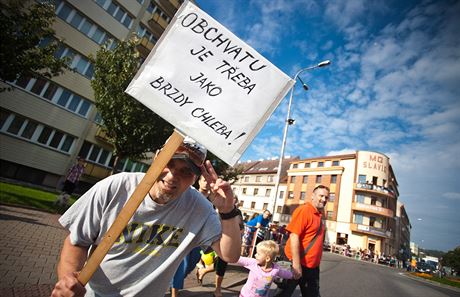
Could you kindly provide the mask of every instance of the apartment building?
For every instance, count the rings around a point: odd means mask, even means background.
[[[398,249],[398,254],[401,259],[411,259],[410,238],[410,232],[412,227],[408,216],[406,212],[404,204],[398,200],[397,203],[395,222],[396,227],[395,230],[395,245]]]
[[[273,216],[273,221],[279,221],[282,213],[286,183],[286,172],[291,162],[300,159],[297,157],[289,157],[284,159],[281,166],[280,183],[277,196],[275,193],[276,180],[278,171],[279,159],[252,161],[243,162],[236,165],[243,168],[242,174],[238,176],[238,180],[232,186],[234,193],[238,196],[242,213],[250,216],[255,213],[261,213],[267,209],[271,212],[273,212],[274,201],[276,196],[276,210]]]
[[[56,19],[53,27],[58,38],[63,39],[63,43],[55,54],[58,58],[66,56],[71,59],[71,66],[75,71],[68,71],[64,74],[50,80],[21,77],[10,84],[15,87],[15,91],[0,93],[0,156],[1,176],[48,187],[57,187],[62,178],[73,164],[77,156],[85,157],[87,164],[80,185],[80,193],[99,180],[109,175],[113,164],[112,147],[106,140],[101,118],[94,104],[94,94],[90,84],[94,69],[88,57],[95,54],[102,44],[107,44],[109,48],[115,47],[119,41],[130,39],[135,33],[140,38],[138,50],[145,59],[183,1],[175,0],[56,0]],[[117,169],[123,171],[147,171],[149,164],[125,159]]]
[[[322,184],[330,188],[330,198],[325,208],[327,231],[326,242],[342,245],[346,244],[355,249],[367,249],[388,255],[397,255],[400,248],[394,239],[397,233],[396,218],[396,212],[399,193],[397,180],[389,161],[388,157],[381,153],[368,151],[358,151],[352,154],[311,158],[291,162],[287,172],[288,176],[284,201],[284,215],[281,222],[289,221],[290,216],[297,207],[310,199],[313,190],[317,185]],[[404,234],[404,241],[411,236],[407,227]],[[408,219],[406,214],[404,220]],[[406,226],[408,221],[404,221]]]

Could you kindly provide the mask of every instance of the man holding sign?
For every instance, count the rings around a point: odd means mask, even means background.
[[[111,176],[99,182],[79,199],[59,220],[70,232],[64,243],[58,268],[58,281],[51,296],[101,296],[164,296],[170,281],[182,259],[196,246],[211,246],[221,258],[228,262],[238,261],[241,243],[237,213],[233,203],[234,197],[229,183],[220,179],[209,161],[204,162],[206,157],[206,149],[190,138],[186,138],[166,166],[106,256],[86,287],[79,282],[77,277],[89,254],[101,241],[103,236],[140,182],[144,173],[122,173]],[[201,173],[211,186],[210,203],[198,192],[192,186]],[[220,216],[213,210],[212,203],[219,210]]]

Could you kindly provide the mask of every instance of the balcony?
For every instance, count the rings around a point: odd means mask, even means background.
[[[158,39],[162,34],[168,25],[167,21],[163,18],[162,18],[158,12],[155,12],[149,20],[148,22],[150,27]]]
[[[88,162],[86,166],[85,167],[85,175],[87,175],[87,177],[92,178],[96,181],[100,180],[110,175],[111,171],[111,170],[103,166]]]
[[[137,48],[140,53],[143,57],[147,57],[151,50],[153,49],[154,45],[153,43],[149,41],[146,37],[142,37],[137,45]]]
[[[95,137],[98,139],[107,143],[111,143],[109,141],[109,137],[110,138],[108,134],[109,134],[106,128],[101,126],[99,126],[96,132]]]
[[[386,208],[374,205],[365,204],[363,203],[353,202],[352,204],[352,208],[353,210],[365,212],[379,215],[391,218],[395,217],[394,216],[394,214],[393,210]]]
[[[381,195],[388,197],[396,198],[395,194],[391,189],[380,186],[374,185],[375,184],[361,183],[357,183],[355,184],[354,185],[354,190],[357,191],[361,191],[374,194]]]
[[[179,1],[177,0],[159,0],[160,5],[165,9],[166,13],[168,13],[171,17],[174,16],[174,15],[181,5]]]
[[[391,238],[392,235],[391,232],[381,228],[377,228],[370,226],[359,224],[353,223],[351,224],[350,225],[350,229],[354,232],[362,233],[366,234],[380,237],[385,238]]]

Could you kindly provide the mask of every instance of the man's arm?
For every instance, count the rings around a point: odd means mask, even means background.
[[[294,233],[290,233],[290,243],[292,258],[292,265],[294,277],[295,279],[299,279],[302,275],[302,268],[300,262],[301,261],[300,256],[300,240],[298,235]]]
[[[64,241],[63,247],[61,251],[60,259],[57,267],[58,281],[56,284],[51,296],[83,296],[86,291],[83,285],[77,280],[78,273],[82,268],[87,258],[88,247],[74,246],[70,241],[70,235],[68,235]]]
[[[230,219],[225,220],[221,220],[222,228],[222,237],[217,241],[212,244],[213,250],[217,253],[220,258],[226,262],[231,263],[237,262],[240,256],[241,246],[241,236],[239,226],[240,218],[241,217],[237,216]]]

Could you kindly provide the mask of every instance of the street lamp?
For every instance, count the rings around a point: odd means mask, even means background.
[[[278,166],[277,173],[275,188],[275,193],[273,205],[273,209],[272,213],[274,219],[276,208],[276,204],[278,197],[278,191],[280,183],[281,171],[282,162],[284,157],[284,154],[286,143],[288,128],[288,126],[294,124],[295,120],[290,118],[291,108],[294,88],[298,78],[302,84],[303,89],[306,91],[310,88],[303,82],[299,75],[305,71],[306,71],[327,66],[331,64],[330,60],[326,60],[321,62],[316,65],[304,68],[300,70],[295,74],[294,79],[295,82],[293,87],[291,88],[289,100],[288,105],[288,109],[284,128],[283,137],[280,155]]]

